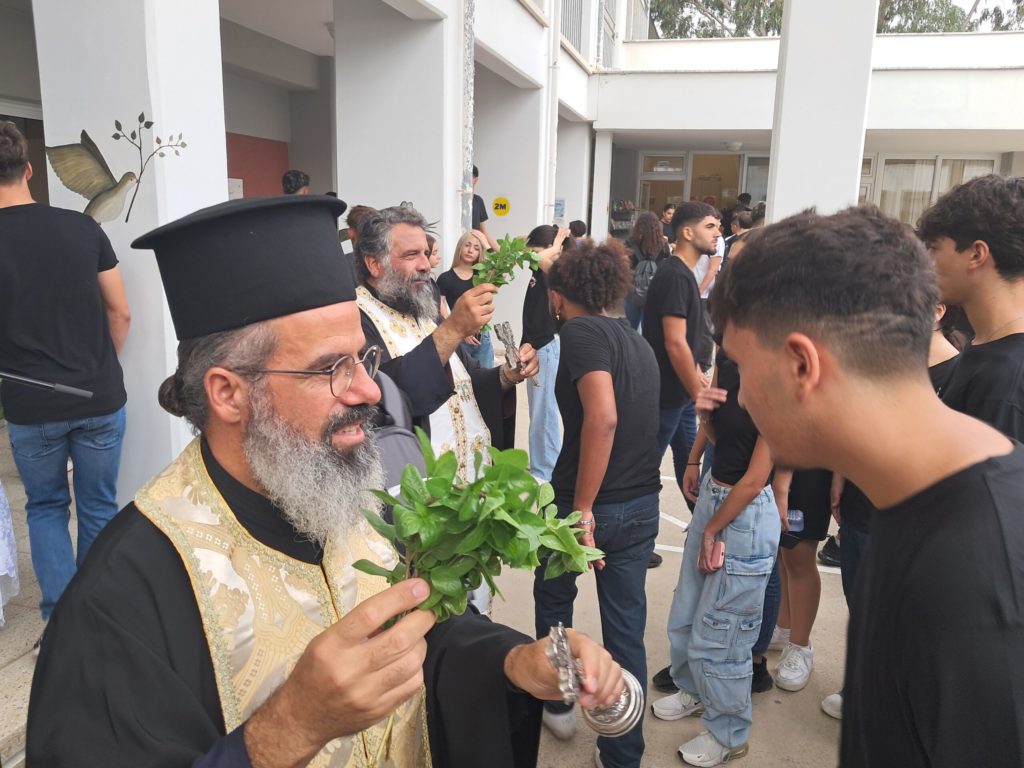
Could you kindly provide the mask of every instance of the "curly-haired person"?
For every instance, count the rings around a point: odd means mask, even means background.
[[[588,242],[561,255],[546,275],[550,307],[563,341],[554,389],[564,425],[563,443],[551,479],[560,516],[582,511],[580,525],[588,532],[582,543],[603,549],[606,557],[595,566],[603,638],[614,658],[641,681],[647,677],[644,637],[646,614],[645,577],[659,525],[660,455],[657,449],[659,375],[656,359],[648,343],[621,318],[608,317],[608,310],[619,305],[632,280],[627,253],[617,242],[611,241],[598,246]],[[571,627],[577,574],[566,574],[545,581],[543,569],[537,570],[534,587],[536,630],[541,638],[559,621]],[[598,739],[598,765],[638,767],[645,746],[640,722],[623,737]],[[575,715],[571,709],[557,704],[544,711],[544,722],[557,737],[567,739],[575,732]]]

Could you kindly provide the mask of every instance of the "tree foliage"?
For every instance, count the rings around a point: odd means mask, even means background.
[[[783,0],[651,0],[650,9],[652,19],[663,38],[700,38],[778,36],[782,26]],[[967,9],[950,0],[880,0],[877,27],[878,33],[927,33],[1024,30],[1024,0],[1004,0],[994,3],[989,0],[975,0]]]

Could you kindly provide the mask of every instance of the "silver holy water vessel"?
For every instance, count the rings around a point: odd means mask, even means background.
[[[622,673],[625,685],[617,701],[607,707],[598,707],[591,710],[582,709],[583,718],[592,729],[602,736],[611,737],[621,736],[631,730],[643,716],[644,695],[639,682],[633,674],[622,668]],[[559,674],[559,689],[566,704],[577,702],[583,679],[583,671],[581,663],[571,655],[567,634],[564,625],[560,622],[556,627],[552,627],[549,634],[550,643],[546,651],[549,661]]]

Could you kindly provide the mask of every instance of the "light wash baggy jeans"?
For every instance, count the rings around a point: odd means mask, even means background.
[[[556,376],[559,365],[560,339],[556,334],[553,340],[537,351],[540,369],[536,376],[539,386],[535,386],[532,381],[526,383],[530,418],[529,433],[529,470],[534,477],[543,482],[549,482],[562,445],[562,425],[554,390]]]
[[[755,498],[720,534],[726,553],[725,565],[710,575],[698,570],[701,543],[706,525],[731,491],[708,475],[702,484],[684,548],[683,559],[668,621],[673,680],[680,689],[701,700],[706,708],[702,720],[708,731],[723,745],[735,748],[747,742],[752,719],[751,694],[752,663],[751,652],[759,633],[765,591],[779,542],[781,524],[770,485],[765,487]]]

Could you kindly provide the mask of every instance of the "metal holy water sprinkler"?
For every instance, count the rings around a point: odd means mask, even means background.
[[[642,717],[644,702],[643,692],[637,678],[625,669],[621,669],[625,685],[617,701],[610,705],[582,711],[585,722],[600,735],[608,737],[617,737],[629,732]],[[549,634],[550,643],[546,650],[549,661],[559,674],[559,689],[562,694],[564,703],[571,704],[578,700],[583,681],[583,669],[581,663],[571,655],[567,633],[561,621],[556,627],[552,627]]]

